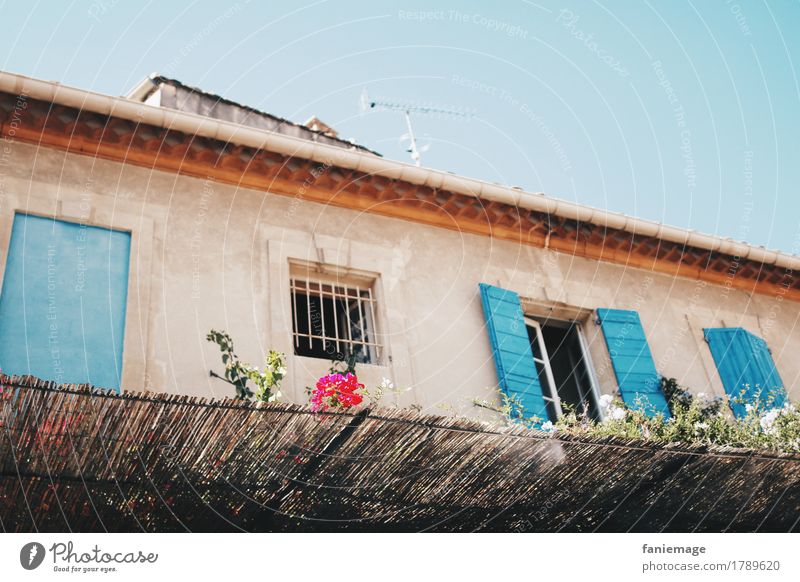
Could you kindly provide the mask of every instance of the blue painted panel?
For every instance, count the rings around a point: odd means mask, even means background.
[[[17,213],[14,219],[0,302],[0,367],[6,374],[30,374],[45,379],[69,383],[90,383],[99,387],[120,389],[131,234]]]
[[[661,379],[656,367],[637,311],[601,308],[597,310],[598,318],[605,338],[622,399],[629,408],[643,411],[652,416],[659,413],[669,419],[670,415],[667,402],[661,390]]]
[[[526,416],[536,416],[544,420],[549,419],[539,380],[518,295],[514,292],[485,284],[479,284],[480,293],[501,390],[509,396],[517,396],[522,404]]]
[[[724,387],[730,399],[742,399],[740,403],[731,402],[731,408],[737,417],[746,416],[746,403],[754,403],[759,399],[771,406],[780,407],[785,403],[785,390],[766,342],[742,328],[706,328],[704,333]]]

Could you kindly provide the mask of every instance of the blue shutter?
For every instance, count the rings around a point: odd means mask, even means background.
[[[642,411],[652,416],[660,412],[668,419],[670,415],[666,399],[661,390],[661,378],[656,369],[639,316],[637,311],[601,308],[597,310],[598,317],[606,342],[622,399],[629,408]]]
[[[766,342],[742,328],[706,328],[704,334],[724,387],[729,398],[743,400],[738,403],[731,402],[731,407],[736,417],[746,416],[745,403],[754,403],[759,399],[773,407],[781,407],[785,400],[785,391]]]
[[[0,301],[0,368],[7,374],[31,375],[63,383],[90,383],[98,387],[119,389],[122,369],[122,355],[131,234],[18,213],[14,218]]]
[[[534,416],[547,421],[548,415],[540,382],[538,376],[519,298],[515,292],[480,283],[480,293],[501,390],[509,397],[515,397],[521,402],[526,417]]]

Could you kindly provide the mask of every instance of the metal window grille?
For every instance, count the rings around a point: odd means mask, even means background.
[[[345,359],[354,353],[358,363],[379,363],[382,349],[376,332],[375,323],[377,307],[371,286],[344,285],[307,278],[294,277],[290,281],[292,304],[294,349],[297,355],[329,359]]]

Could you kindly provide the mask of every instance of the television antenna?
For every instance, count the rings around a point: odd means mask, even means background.
[[[360,102],[362,113],[370,109],[393,111],[401,112],[404,116],[408,133],[403,135],[401,139],[410,141],[407,150],[416,166],[421,166],[421,154],[429,149],[428,144],[419,148],[417,138],[414,132],[411,119],[412,115],[431,115],[469,119],[474,116],[476,110],[469,108],[446,108],[429,105],[408,103],[401,101],[382,99],[370,99],[366,89],[362,91]]]

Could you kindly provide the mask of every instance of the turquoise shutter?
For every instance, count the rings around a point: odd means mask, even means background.
[[[605,338],[622,399],[629,408],[643,411],[652,416],[661,412],[666,418],[670,417],[668,405],[661,388],[661,378],[656,369],[639,316],[637,311],[601,308],[597,310],[598,319]]]
[[[548,415],[540,382],[538,376],[519,298],[515,292],[484,284],[479,284],[480,293],[501,390],[509,397],[515,397],[521,402],[526,417],[534,416],[547,421]]]
[[[741,399],[743,402],[731,402],[731,407],[736,417],[746,416],[746,402],[755,404],[758,399],[768,403],[770,407],[781,407],[785,400],[785,391],[766,342],[742,328],[706,328],[704,334],[726,392],[731,399]]]
[[[98,387],[120,389],[131,235],[127,233],[18,213],[14,218],[0,299],[0,368],[7,374],[28,374],[62,383],[90,383]]]

